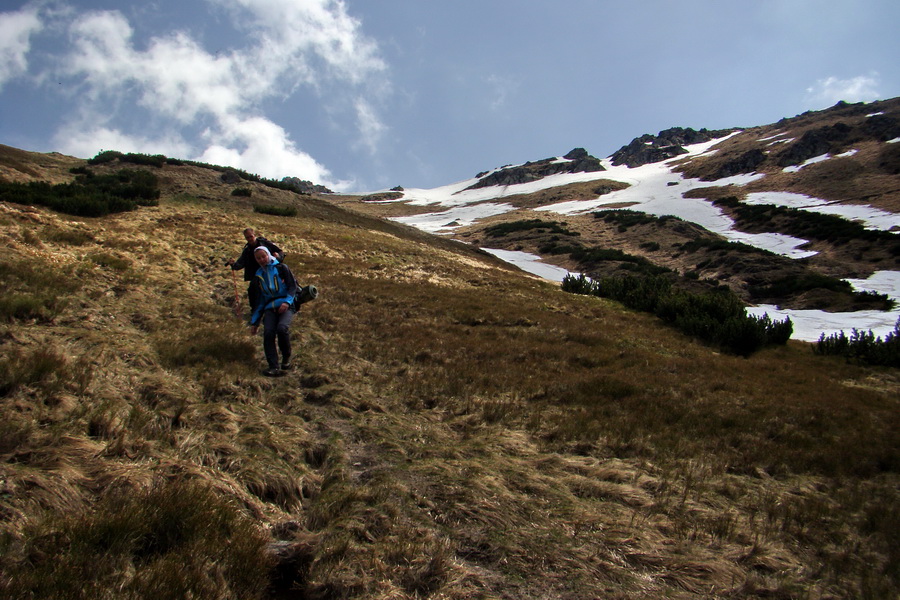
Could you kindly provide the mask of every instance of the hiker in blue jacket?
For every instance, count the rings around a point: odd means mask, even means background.
[[[255,276],[260,290],[260,299],[250,319],[251,334],[256,335],[261,321],[263,325],[263,347],[268,367],[262,374],[269,376],[280,376],[282,372],[291,368],[291,345],[289,328],[295,314],[294,298],[298,287],[295,278],[288,267],[278,261],[264,245],[254,250],[254,257],[259,266]],[[279,349],[281,353],[281,364],[279,370],[278,353]]]

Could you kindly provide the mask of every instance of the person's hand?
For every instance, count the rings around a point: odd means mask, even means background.
[[[283,303],[277,308],[277,313],[280,315],[285,313],[289,307],[289,303]]]
[[[251,335],[256,335],[258,331],[258,325],[253,325],[251,326],[250,327],[250,331]]]
[[[226,266],[231,267],[234,263],[235,262],[234,259],[228,259],[225,263]]]

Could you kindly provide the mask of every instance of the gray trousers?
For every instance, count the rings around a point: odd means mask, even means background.
[[[266,310],[262,315],[263,333],[263,347],[268,366],[275,369],[279,367],[278,349],[281,351],[281,363],[287,363],[292,355],[289,327],[296,313],[290,308],[280,315],[274,310]]]

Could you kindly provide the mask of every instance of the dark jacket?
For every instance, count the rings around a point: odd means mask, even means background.
[[[257,236],[254,245],[246,244],[243,249],[241,255],[230,267],[234,270],[244,269],[244,281],[253,281],[256,272],[259,266],[254,257],[254,251],[261,246],[265,246],[274,257],[283,258],[283,251],[273,243],[263,237]]]
[[[258,303],[250,320],[250,325],[257,325],[260,321],[265,310],[276,310],[281,304],[286,303],[296,310],[294,303],[294,298],[297,292],[298,288],[295,278],[289,268],[274,258],[268,265],[258,268],[255,275],[259,284],[261,295]]]

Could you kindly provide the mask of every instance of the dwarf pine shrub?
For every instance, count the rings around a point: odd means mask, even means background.
[[[103,151],[87,161],[89,165],[97,165],[110,163],[114,161],[125,162],[138,165],[154,166],[159,168],[166,164],[168,160],[166,156],[160,154],[154,155],[150,155],[138,153],[124,153],[116,151]]]
[[[531,219],[493,225],[485,229],[485,234],[490,237],[502,237],[516,232],[531,231],[535,231],[543,233],[554,233],[572,236],[580,236],[579,232],[570,231],[555,221],[544,221],[540,219]]]
[[[146,171],[138,170],[122,170],[114,174],[98,176],[90,172],[76,176],[76,182],[52,185],[46,182],[34,182],[24,183],[0,182],[0,200],[25,205],[47,207],[58,212],[77,216],[96,217],[133,210],[138,206],[157,206],[160,193],[156,176]]]
[[[620,232],[625,232],[629,228],[637,225],[654,224],[663,224],[669,221],[681,221],[681,219],[672,215],[655,216],[644,212],[625,209],[617,209],[613,210],[601,211],[593,213],[594,218],[603,220],[608,223],[617,225]]]
[[[777,222],[779,231],[806,239],[823,240],[839,245],[855,239],[860,239],[884,242],[890,249],[900,249],[900,242],[895,234],[885,231],[868,229],[861,223],[833,215],[774,205],[748,205],[733,197],[725,197],[713,203],[734,210],[738,225],[744,228],[751,227],[770,227]]]
[[[701,294],[697,294],[674,288],[669,280],[663,276],[643,277],[628,275],[603,278],[598,281],[590,280],[583,275],[577,276],[568,275],[563,280],[562,289],[571,293],[588,294],[615,300],[632,309],[655,314],[664,321],[691,336],[716,345],[741,356],[747,356],[767,345],[784,345],[793,333],[793,326],[789,318],[781,322],[774,322],[766,315],[759,317],[747,315],[743,303],[731,290],[721,289]]]
[[[813,352],[820,355],[836,355],[867,364],[883,366],[900,367],[900,319],[898,319],[893,331],[888,333],[883,339],[875,335],[871,330],[865,331],[854,328],[849,337],[843,331],[827,336],[823,333],[813,348]]]
[[[297,208],[290,206],[260,205],[254,205],[253,208],[254,212],[259,213],[280,216],[292,217],[297,215]]]

